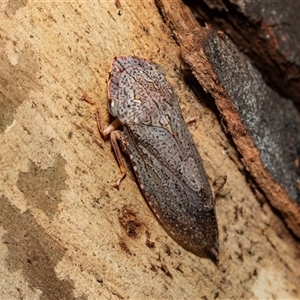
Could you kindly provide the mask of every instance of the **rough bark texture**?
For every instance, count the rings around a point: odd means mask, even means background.
[[[255,66],[261,73],[265,81],[276,91],[280,94],[295,101],[300,108],[300,46],[299,42],[300,32],[300,21],[299,17],[300,1],[285,2],[287,1],[262,1],[228,0],[224,1],[220,0],[211,0],[199,1],[185,0],[183,1],[191,6],[195,14],[199,19],[222,29],[234,42],[240,49],[246,52],[251,59]]]
[[[218,34],[208,26],[203,28],[191,18],[187,19],[185,14],[177,14],[175,18],[171,10],[164,15],[172,25],[178,41],[181,46],[183,57],[204,89],[214,97],[217,106],[226,122],[226,126],[243,158],[243,162],[274,207],[280,211],[289,227],[300,238],[300,168],[299,164],[300,150],[300,116],[293,102],[278,95],[266,85],[258,71],[253,66],[248,58],[240,52],[236,46],[222,33]]]
[[[279,96],[265,84],[260,74],[253,66],[248,58],[240,52],[236,46],[221,32],[216,33],[211,27],[197,24],[193,18],[187,17],[187,9],[178,1],[178,12],[175,18],[173,13],[176,9],[176,5],[169,6],[165,1],[157,1],[165,20],[173,31],[182,50],[182,57],[189,66],[204,89],[212,95],[225,121],[226,126],[242,156],[242,161],[270,201],[282,214],[290,229],[299,237],[300,233],[300,189],[299,185],[300,177],[299,160],[300,150],[300,118],[299,113],[291,101]],[[204,6],[193,3],[194,11],[199,12]],[[287,77],[293,76],[293,72],[289,68],[285,69]],[[281,40],[289,33],[285,31],[280,36]],[[276,56],[270,51],[269,55],[276,61]],[[293,44],[290,39],[286,46],[288,48]],[[208,1],[213,7],[218,2]],[[287,96],[289,94],[289,87],[285,86]],[[276,77],[269,80],[276,84]],[[297,67],[297,59],[291,62]],[[298,51],[292,47],[289,51]],[[297,35],[290,35],[297,40]],[[205,21],[211,20],[206,16]],[[268,13],[265,17],[268,21]],[[246,16],[244,22],[248,21]],[[278,65],[282,67],[278,60]]]
[[[231,142],[222,129],[216,108],[207,95],[199,99],[184,81],[180,69],[179,48],[173,37],[173,33],[165,23],[153,1],[105,1],[49,3],[39,2],[5,1],[1,6],[0,31],[1,64],[0,81],[0,264],[0,299],[222,299],[277,298],[296,299],[300,297],[299,284],[300,270],[296,262],[299,257],[299,247],[282,222],[252,183]],[[110,186],[120,173],[109,143],[101,140],[97,131],[93,107],[79,99],[85,93],[100,104],[108,123],[107,105],[107,75],[112,58],[121,53],[149,58],[165,67],[170,82],[178,94],[185,119],[195,119],[189,126],[204,162],[212,186],[217,196],[216,207],[220,233],[220,261],[218,266],[208,259],[200,258],[184,250],[166,234],[148,208],[130,169],[118,192]],[[189,10],[173,1],[173,14],[181,15],[183,10],[186,18],[194,19]],[[228,176],[226,186],[218,190],[224,176]],[[164,2],[159,9],[171,9]]]

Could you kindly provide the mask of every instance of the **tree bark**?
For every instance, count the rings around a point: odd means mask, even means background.
[[[0,32],[1,61],[0,84],[0,222],[1,246],[0,299],[200,299],[300,298],[299,283],[300,270],[296,262],[299,255],[299,246],[279,216],[271,208],[245,169],[233,144],[222,128],[218,112],[211,98],[199,88],[193,91],[183,74],[179,48],[173,37],[173,33],[160,11],[167,8],[165,3],[157,8],[155,1],[102,1],[53,3],[12,1],[1,5]],[[99,104],[107,124],[111,121],[107,109],[107,76],[112,58],[122,54],[144,57],[165,67],[169,81],[178,95],[183,113],[202,158],[216,198],[216,208],[219,226],[220,253],[219,264],[215,265],[210,259],[198,257],[182,248],[167,235],[149,209],[141,194],[128,160],[128,173],[118,191],[111,186],[120,173],[109,142],[101,139],[97,130],[94,107],[81,100],[84,94]],[[176,6],[174,0],[174,13],[185,6]],[[192,13],[186,9],[186,17],[193,19]],[[225,175],[228,181],[221,187]]]

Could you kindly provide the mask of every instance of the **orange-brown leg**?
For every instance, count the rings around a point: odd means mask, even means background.
[[[85,93],[80,99],[96,107],[96,117],[98,129],[103,138],[107,138],[119,125],[120,127],[120,121],[117,119],[115,119],[112,123],[108,125],[108,127],[104,129],[103,122],[101,115],[101,111],[99,105],[88,97]]]
[[[94,105],[96,108],[96,117],[98,129],[100,133],[103,138],[107,138],[110,134],[110,140],[118,162],[120,168],[121,174],[119,178],[118,178],[112,186],[118,189],[119,189],[120,184],[123,179],[126,175],[127,171],[125,163],[119,146],[118,141],[122,144],[122,149],[127,149],[126,144],[126,143],[123,132],[115,129],[120,125],[120,120],[116,119],[104,129],[103,122],[101,115],[101,111],[100,108],[97,103],[88,98],[86,94],[84,94],[81,98],[81,100],[85,101],[90,104]]]
[[[123,131],[115,130],[113,132],[112,130],[110,137],[111,143],[115,153],[120,169],[121,173],[120,177],[119,177],[113,185],[115,188],[119,189],[120,184],[123,179],[126,175],[127,171],[125,162],[124,161],[123,156],[120,149],[118,142],[119,141],[122,145],[123,149],[127,149]]]

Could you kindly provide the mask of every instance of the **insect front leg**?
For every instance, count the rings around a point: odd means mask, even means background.
[[[120,122],[117,118],[110,124],[105,128],[104,128],[103,124],[103,120],[101,116],[101,112],[100,108],[97,103],[88,98],[85,93],[80,99],[96,107],[96,118],[98,129],[101,135],[105,140],[110,134],[110,140],[118,162],[120,168],[121,174],[119,178],[115,182],[112,186],[119,189],[120,184],[123,179],[126,175],[127,171],[125,163],[118,142],[118,140],[121,144],[122,150],[128,153],[126,143],[123,132],[115,129],[120,126]]]
[[[104,139],[108,137],[117,127],[121,125],[119,120],[117,119],[116,119],[104,129],[103,122],[101,115],[101,111],[99,105],[88,97],[85,93],[80,99],[96,107],[96,118],[98,129],[101,135]]]
[[[118,130],[114,130],[113,132],[112,130],[110,137],[111,143],[117,159],[120,168],[121,174],[120,176],[112,186],[118,189],[119,189],[120,184],[123,179],[126,175],[127,171],[126,167],[121,150],[119,146],[118,141],[121,143],[122,149],[126,151],[127,153],[127,147],[123,132]]]

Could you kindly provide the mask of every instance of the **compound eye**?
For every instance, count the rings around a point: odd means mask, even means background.
[[[166,71],[165,70],[162,66],[158,65],[156,65],[156,69],[158,72],[159,74],[160,72],[160,77],[164,77],[166,75]]]
[[[117,100],[113,99],[109,99],[108,104],[108,108],[110,113],[113,117],[117,117],[118,115],[118,109]]]

